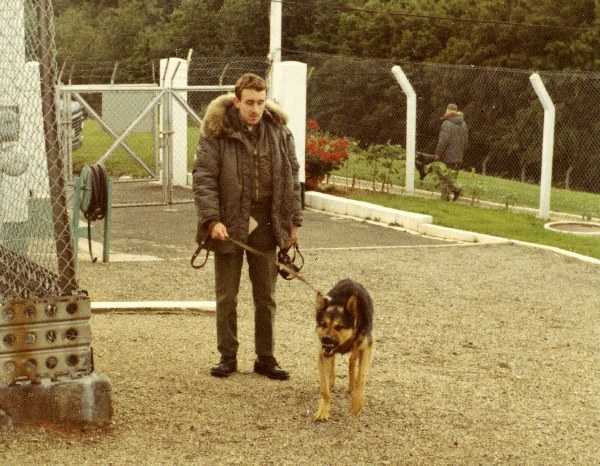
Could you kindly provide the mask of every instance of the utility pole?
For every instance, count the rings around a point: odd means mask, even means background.
[[[270,43],[269,52],[271,63],[276,63],[281,61],[282,35],[282,6],[283,0],[271,0],[270,19]]]
[[[282,6],[283,0],[271,0],[270,19],[270,35],[269,54],[268,58],[270,62],[270,65],[267,78],[268,88],[268,95],[271,99],[273,96],[273,68],[275,64],[281,62],[281,48],[282,26]]]

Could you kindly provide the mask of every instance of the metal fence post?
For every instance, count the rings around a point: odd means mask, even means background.
[[[542,148],[542,163],[540,185],[540,196],[538,217],[545,220],[549,217],[552,180],[552,173],[554,142],[555,126],[555,106],[543,83],[539,74],[533,73],[529,79],[544,109],[543,145]]]
[[[408,193],[415,193],[414,181],[416,148],[416,94],[406,75],[399,65],[392,66],[392,73],[402,88],[407,97],[406,133],[406,165],[405,188]]]
[[[56,114],[54,56],[49,45],[53,43],[52,28],[53,13],[50,0],[40,0],[39,29],[40,43],[46,47],[40,54],[41,88],[47,163],[50,182],[50,194],[52,207],[58,266],[58,279],[60,288],[66,295],[72,292],[77,288],[76,275],[76,269],[71,236],[65,190],[64,167],[59,148],[57,118]]]

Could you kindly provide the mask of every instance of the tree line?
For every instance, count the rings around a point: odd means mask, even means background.
[[[287,49],[404,61],[449,63],[529,69],[600,71],[600,2],[592,0],[448,0],[441,2],[434,0],[283,0],[283,48]],[[266,56],[268,52],[270,0],[54,0],[59,61],[140,61],[186,53],[191,47],[198,56]]]
[[[308,113],[329,133],[355,138],[361,144],[404,144],[406,100],[390,73],[392,64],[402,64],[418,94],[417,150],[433,152],[440,122],[440,113],[449,101],[455,101],[464,110],[472,130],[465,165],[479,172],[536,182],[539,177],[543,113],[527,79],[532,70],[541,71],[557,107],[554,180],[563,187],[600,192],[600,174],[594,168],[600,166],[600,2],[585,0],[408,0],[283,0],[283,58],[306,62],[309,66]],[[203,63],[202,84],[213,84],[227,72],[229,85],[242,70],[262,72],[268,68],[270,0],[55,0],[58,62],[103,61],[143,66],[158,58],[185,56],[190,48],[194,50],[192,62]],[[251,67],[249,57],[260,58]],[[121,76],[136,81],[137,76]]]

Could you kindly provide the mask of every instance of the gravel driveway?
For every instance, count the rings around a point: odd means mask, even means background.
[[[288,382],[271,381],[253,373],[253,310],[245,271],[239,299],[239,372],[225,380],[209,377],[208,368],[217,361],[214,316],[209,313],[180,312],[95,314],[92,319],[96,370],[109,376],[113,385],[114,424],[108,428],[81,432],[31,426],[0,434],[0,465],[83,464],[212,465],[216,464],[269,465],[446,464],[594,464],[600,457],[600,268],[549,252],[509,245],[460,245],[423,238],[382,227],[309,212],[302,235],[306,261],[304,272],[312,284],[326,291],[338,280],[349,276],[365,284],[375,302],[375,350],[363,414],[355,419],[348,414],[349,400],[345,392],[347,359],[339,360],[331,421],[317,424],[311,420],[319,397],[313,314],[313,292],[299,281],[278,283],[277,357],[292,376]],[[212,260],[201,273],[189,268],[194,222],[192,205],[181,205],[174,208],[114,209],[113,250],[156,255],[162,261],[138,263],[80,264],[80,282],[94,300],[212,299]]]

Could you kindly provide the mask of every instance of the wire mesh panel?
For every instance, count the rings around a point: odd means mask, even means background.
[[[537,208],[539,203],[544,113],[529,80],[531,71],[424,63],[398,63],[392,60],[355,58],[346,56],[285,51],[283,59],[308,63],[307,148],[323,148],[323,139],[332,145],[324,163],[331,165],[331,157],[340,155],[339,146],[351,156],[342,164],[334,163],[333,174],[344,178],[347,185],[358,184],[380,190],[391,190],[394,185],[405,186],[406,98],[391,72],[392,65],[400,64],[417,94],[417,154],[432,156],[435,152],[444,113],[448,103],[456,103],[469,128],[469,138],[458,180],[464,195],[473,199]],[[600,175],[597,169],[600,145],[599,117],[600,78],[593,74],[559,73],[540,73],[556,105],[557,117],[553,176],[552,209],[596,217],[600,216],[600,206],[595,195],[600,189]],[[194,57],[188,68],[188,90],[184,91],[188,114],[187,162],[190,172],[199,136],[198,117],[202,117],[208,104],[220,92],[191,89],[195,86],[232,86],[242,73],[251,72],[268,77],[270,62],[264,57]],[[72,114],[64,117],[61,123],[69,162],[75,169],[109,150],[117,136],[112,136],[93,119],[87,118],[78,138],[78,124],[72,116],[79,110],[75,107]],[[91,85],[113,82],[133,83],[138,76],[147,83],[160,82],[159,64],[77,64],[63,66],[62,79],[73,83],[86,82]],[[134,177],[148,177],[149,173],[132,155],[138,152],[153,174],[159,171],[158,151],[160,142],[156,123],[154,132],[141,133],[134,131],[121,142],[107,161],[109,173],[122,175],[135,166]],[[82,91],[79,96],[84,98],[91,109],[85,113],[108,114],[108,104],[103,94]],[[134,115],[141,110],[137,97],[116,99],[110,104],[115,114],[124,116],[126,108]],[[435,191],[440,188],[438,178],[416,170],[415,187]],[[70,109],[69,99],[64,99],[63,108]]]
[[[376,189],[382,189],[388,183],[404,185],[404,171],[406,124],[406,99],[390,71],[393,63],[385,60],[371,60],[340,56],[295,53],[285,52],[283,59],[303,62],[308,64],[307,112],[309,121],[307,139],[307,181],[311,179],[313,170],[319,171],[320,167],[337,166],[340,159],[351,154],[343,166],[331,173],[345,177],[347,184],[364,182]]]
[[[50,0],[4,0],[0,6],[0,300],[4,301],[17,297],[41,297],[72,294],[77,287],[65,192],[64,165],[59,144],[55,87],[56,72],[52,6]]]
[[[189,67],[189,72],[188,83],[191,85],[230,85],[235,84],[236,80],[244,73],[251,72],[266,78],[270,66],[269,61],[264,58],[258,57],[194,57]]]
[[[366,186],[384,190],[386,179],[403,186],[406,137],[406,98],[390,71],[394,64],[400,64],[417,94],[417,154],[431,155],[435,153],[443,116],[449,103],[457,104],[469,128],[469,139],[458,181],[463,186],[465,195],[478,199],[534,208],[538,208],[544,116],[543,109],[529,81],[531,71],[421,63],[395,63],[385,60],[359,59],[345,56],[287,52],[283,59],[303,61],[309,64],[308,119],[320,129],[319,133],[351,138],[355,144],[351,150],[352,155],[341,169],[334,172],[355,182],[358,178],[367,180]],[[595,195],[600,189],[598,162],[600,143],[599,119],[600,79],[596,74],[541,73],[556,106],[557,116],[554,165],[552,209],[600,217],[600,206]],[[439,187],[434,176],[421,177],[416,171],[416,188],[435,190]],[[587,192],[574,197],[573,190]]]
[[[110,175],[117,178],[123,176],[141,179],[157,179],[159,172],[159,161],[160,139],[159,118],[161,101],[159,88],[151,84],[106,86],[92,85],[62,86],[60,90],[61,110],[59,120],[62,131],[62,144],[69,170],[77,175],[83,166],[102,162]]]
[[[463,172],[472,172],[471,177],[463,173],[458,182],[466,186],[465,193],[483,199],[499,202],[536,207],[539,199],[539,181],[541,162],[543,111],[530,84],[528,71],[431,64],[408,64],[403,66],[417,94],[417,150],[430,154],[435,154],[442,118],[449,103],[454,103],[463,114],[469,129],[469,138],[462,165]]]
[[[553,176],[552,205],[553,210],[574,210],[564,204],[564,198],[577,198],[577,208],[572,212],[585,217],[591,216],[600,217],[600,202],[597,194],[600,193],[600,76],[587,74],[549,73],[541,73],[542,78],[556,108],[556,128],[553,163]]]
[[[84,84],[96,84],[105,83],[122,84],[159,83],[159,65],[158,60],[153,60],[149,62],[117,62],[105,61],[83,62],[80,61],[72,62],[67,61],[60,64],[59,79],[62,83],[79,85]]]

